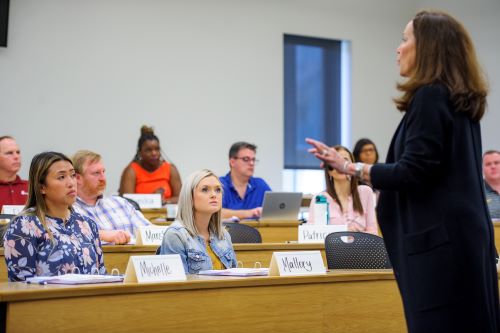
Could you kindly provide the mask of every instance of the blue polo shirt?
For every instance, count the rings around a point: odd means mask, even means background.
[[[251,177],[249,180],[245,194],[245,198],[241,199],[232,182],[230,172],[224,176],[219,178],[223,186],[223,194],[222,207],[225,208],[235,210],[244,210],[251,209],[262,206],[265,192],[271,190],[270,186],[261,178]]]

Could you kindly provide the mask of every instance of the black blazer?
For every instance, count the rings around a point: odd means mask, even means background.
[[[395,273],[403,300],[409,332],[498,332],[499,326],[498,283],[496,270],[493,228],[486,204],[482,179],[481,133],[479,123],[472,121],[466,114],[455,111],[446,88],[440,85],[429,85],[418,89],[392,140],[385,164],[374,165],[371,169],[371,180],[375,188],[381,190],[377,210],[378,219]]]

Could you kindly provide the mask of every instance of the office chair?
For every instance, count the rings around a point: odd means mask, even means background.
[[[228,222],[224,224],[231,237],[232,243],[262,243],[262,238],[260,232],[255,228],[247,225],[236,223]]]
[[[392,268],[384,243],[383,238],[372,234],[360,232],[335,232],[328,235],[325,239],[325,247],[328,269],[388,269]]]

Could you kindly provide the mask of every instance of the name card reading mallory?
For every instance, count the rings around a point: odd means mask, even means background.
[[[23,210],[24,206],[22,205],[3,205],[2,208],[1,213],[4,214],[9,214],[16,215],[20,213]]]
[[[130,256],[128,262],[124,280],[124,282],[139,282],[137,283],[152,282],[181,281],[186,280],[186,276],[180,256],[177,254],[172,255],[158,255],[136,256]]]
[[[165,231],[167,230],[168,226],[141,226],[136,229],[135,236],[136,240],[135,245],[161,245]]]
[[[122,195],[127,198],[131,199],[137,202],[139,205],[141,209],[154,208],[161,208],[162,206],[161,194],[138,194],[126,193]]]
[[[327,235],[331,233],[343,231],[347,231],[347,225],[300,225],[298,228],[298,243],[323,243]]]
[[[300,251],[296,252],[274,252],[271,261],[269,271],[269,276],[285,276],[308,275],[326,274],[326,271],[320,251]]]

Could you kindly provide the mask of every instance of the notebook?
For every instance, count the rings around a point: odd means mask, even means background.
[[[260,220],[298,220],[298,216],[301,204],[302,198],[302,192],[269,192],[265,192],[262,213]]]

